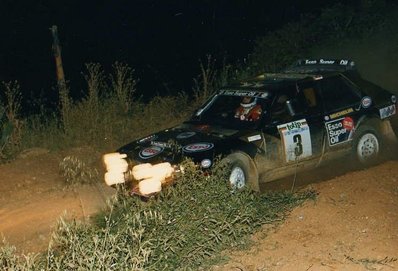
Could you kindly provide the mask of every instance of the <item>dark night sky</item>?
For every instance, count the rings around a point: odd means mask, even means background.
[[[233,60],[245,58],[252,48],[254,39],[290,21],[294,21],[303,13],[319,13],[320,9],[336,2],[332,0],[316,1],[296,1],[292,0],[266,1],[248,0],[244,1],[210,0],[197,1],[135,0],[105,1],[82,0],[0,0],[0,28],[2,35],[0,46],[0,80],[19,80],[23,91],[37,97],[41,91],[47,95],[52,92],[51,87],[55,85],[55,71],[51,49],[52,38],[49,29],[54,23],[58,26],[66,76],[75,91],[83,88],[81,81],[85,62],[100,62],[107,71],[114,61],[124,61],[137,70],[136,74],[140,79],[139,92],[166,94],[173,91],[187,90],[198,72],[198,59],[209,53],[219,58],[224,55]]]

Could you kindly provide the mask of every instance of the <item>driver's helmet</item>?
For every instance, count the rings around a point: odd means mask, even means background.
[[[241,103],[239,104],[245,109],[249,109],[254,107],[257,103],[257,98],[253,97],[244,97]]]

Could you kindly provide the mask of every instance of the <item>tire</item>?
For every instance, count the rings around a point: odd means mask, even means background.
[[[397,139],[398,139],[398,116],[397,114],[393,116],[390,121],[393,131]]]
[[[228,174],[227,176],[229,185],[231,186],[232,190],[240,190],[248,188],[254,191],[259,191],[258,176],[257,171],[251,158],[246,155],[242,153],[232,153],[222,160],[222,163],[225,163],[227,166]]]
[[[356,160],[360,165],[365,166],[369,166],[374,165],[380,160],[382,151],[382,137],[375,127],[365,124],[360,126],[356,133],[354,140],[353,149],[354,156]]]

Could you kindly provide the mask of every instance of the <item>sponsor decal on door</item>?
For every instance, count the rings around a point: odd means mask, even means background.
[[[280,133],[284,148],[286,162],[295,161],[312,155],[312,146],[311,142],[310,129],[305,118],[297,121],[287,123],[277,126],[279,133]]]
[[[353,119],[350,117],[343,117],[345,118],[341,118],[331,121],[325,123],[329,144],[331,146],[346,142],[352,139],[353,132],[355,127]]]

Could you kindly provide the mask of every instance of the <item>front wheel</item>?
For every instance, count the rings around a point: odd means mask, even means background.
[[[227,164],[228,173],[227,177],[230,185],[233,190],[240,190],[247,187],[255,191],[259,191],[258,178],[257,172],[251,159],[245,155],[241,153],[234,153],[229,155],[223,159],[223,163]]]
[[[381,137],[378,131],[374,128],[370,126],[364,125],[357,131],[358,135],[359,136],[355,136],[353,149],[356,159],[361,165],[368,166],[376,164],[379,160],[381,155]]]

